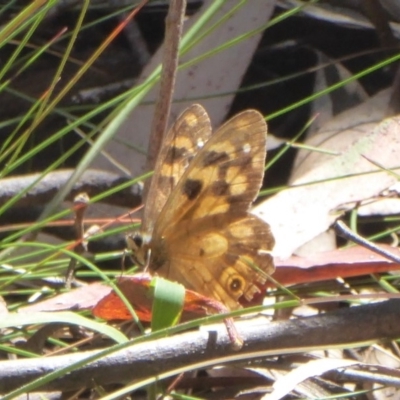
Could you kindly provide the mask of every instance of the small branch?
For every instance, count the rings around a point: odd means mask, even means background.
[[[223,325],[216,331],[194,331],[131,346],[100,359],[40,387],[40,391],[73,390],[98,384],[122,383],[154,376],[191,364],[213,362],[219,358],[248,359],[274,356],[299,349],[322,347],[326,349],[334,345],[343,345],[385,339],[394,339],[400,337],[400,320],[398,316],[400,301],[396,299],[382,302],[343,309],[320,315],[281,322],[267,323],[263,321],[255,325],[250,325],[249,321],[240,321],[235,323],[244,342],[243,349],[239,352],[232,349],[230,340]],[[98,351],[42,358],[0,361],[0,393],[6,393],[44,375],[82,360],[99,352]]]
[[[74,224],[76,236],[77,243],[74,249],[75,253],[80,255],[87,251],[87,242],[84,237],[84,215],[90,201],[89,196],[85,193],[79,193],[74,199],[74,205],[75,219]],[[69,289],[71,288],[71,284],[74,278],[75,269],[77,264],[77,260],[75,257],[71,257],[68,268],[66,273],[65,284],[66,288]]]
[[[164,135],[167,128],[174,88],[178,63],[179,45],[182,33],[183,23],[186,6],[186,0],[171,0],[170,2],[168,14],[166,18],[166,25],[164,45],[163,63],[160,84],[160,90],[155,110],[151,131],[148,150],[147,170],[153,170],[157,156],[160,150]]]
[[[400,257],[392,252],[390,252],[376,244],[366,239],[354,232],[341,220],[337,220],[334,225],[335,230],[338,235],[357,244],[366,248],[396,263],[400,263]]]
[[[14,206],[23,207],[47,204],[68,180],[74,171],[65,169],[52,172],[48,174],[31,188]],[[129,181],[128,177],[121,177],[120,175],[98,170],[87,170],[80,179],[74,186],[66,200],[72,200],[78,194],[82,192],[87,192],[91,198],[105,191]],[[40,173],[23,176],[16,176],[0,180],[0,207],[8,201],[34,183],[40,177]],[[137,184],[120,191],[101,201],[108,204],[124,206],[132,208],[141,205],[141,185]]]

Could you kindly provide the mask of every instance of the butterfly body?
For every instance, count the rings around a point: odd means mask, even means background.
[[[156,164],[155,171],[148,193],[140,236],[128,239],[139,263],[148,264],[150,270],[169,279],[178,281],[188,288],[220,301],[232,310],[240,307],[238,300],[243,295],[248,301],[259,291],[258,285],[264,283],[266,278],[259,270],[269,274],[273,272],[271,252],[273,240],[268,224],[249,213],[250,206],[257,195],[262,182],[266,152],[266,124],[260,113],[253,110],[246,111],[232,118],[212,135],[208,116],[201,106],[193,105],[183,112],[166,136],[163,147]]]

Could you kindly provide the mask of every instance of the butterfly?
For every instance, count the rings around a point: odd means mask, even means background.
[[[227,308],[233,310],[241,307],[239,301],[242,296],[249,301],[260,291],[259,286],[265,283],[267,274],[271,274],[274,269],[271,253],[274,241],[268,224],[248,212],[261,187],[265,166],[267,125],[261,114],[253,109],[239,113],[224,124],[213,135],[209,118],[202,106],[195,104],[186,109],[177,119],[165,137],[147,194],[140,232],[127,237],[128,246],[132,251],[134,261],[143,266],[148,266],[150,272],[182,284],[187,288],[223,303]]]

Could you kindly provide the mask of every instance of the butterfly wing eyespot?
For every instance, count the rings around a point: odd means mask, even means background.
[[[265,282],[265,274],[271,274],[274,268],[270,252],[274,243],[268,224],[248,212],[261,187],[265,163],[267,126],[261,114],[253,110],[242,112],[228,121],[210,137],[211,130],[207,113],[199,106],[192,106],[181,115],[168,133],[155,169],[144,212],[143,231],[150,239],[147,247],[151,250],[150,269],[167,278],[182,283],[185,287],[222,302],[230,309],[240,308],[238,301],[241,296],[250,301],[260,291],[258,284]]]
[[[226,268],[223,272],[220,279],[224,286],[226,290],[233,298],[237,299],[242,296],[246,286],[246,282],[243,276],[239,275],[234,268]]]
[[[230,290],[234,293],[242,293],[242,289],[244,286],[244,279],[238,275],[230,280],[229,285]]]

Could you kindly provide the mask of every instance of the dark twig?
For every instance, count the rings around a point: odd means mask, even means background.
[[[175,82],[176,74],[178,63],[179,45],[181,37],[185,10],[186,6],[186,0],[171,0],[170,2],[168,14],[166,18],[166,24],[162,70],[160,85],[160,90],[155,110],[151,131],[148,150],[147,170],[153,170],[157,156],[161,147],[162,142],[168,123]]]
[[[216,332],[195,331],[134,345],[102,358],[46,384],[37,390],[53,391],[58,390],[76,390],[82,387],[92,387],[97,384],[122,383],[152,377],[158,377],[166,372],[191,364],[201,363],[231,356],[235,359],[247,360],[277,355],[289,351],[295,352],[299,348],[329,348],[329,346],[372,341],[379,339],[394,339],[400,337],[400,320],[398,316],[400,300],[397,299],[345,309],[341,309],[325,314],[280,322],[269,323],[265,321],[252,325],[247,321],[235,323],[244,342],[243,349],[239,352],[232,349],[230,340],[223,325]],[[97,351],[52,357],[4,361],[0,362],[0,393],[6,393],[44,375],[82,360],[97,353]]]
[[[74,222],[77,243],[73,250],[77,254],[81,254],[87,251],[87,242],[84,237],[84,215],[87,208],[89,204],[89,196],[85,193],[80,193],[75,197],[74,202],[75,221]],[[75,268],[77,263],[76,257],[71,257],[68,268],[66,274],[65,280],[65,284],[66,288],[71,289],[71,283],[74,277]]]
[[[44,177],[21,198],[13,205],[18,207],[41,205],[47,204],[67,181],[71,176],[74,170],[65,170],[52,171]],[[74,186],[66,200],[72,200],[78,194],[85,191],[91,197],[123,184],[130,180],[126,177],[122,177],[113,173],[97,170],[86,170],[79,180]],[[4,204],[33,184],[40,177],[40,173],[22,176],[16,176],[0,180],[0,206]],[[141,185],[135,184],[102,200],[102,202],[109,204],[124,206],[132,208],[141,204]]]
[[[334,225],[336,231],[338,235],[344,238],[362,246],[369,249],[374,252],[383,256],[384,257],[397,263],[400,263],[400,257],[393,253],[389,252],[385,249],[380,247],[374,243],[362,237],[348,228],[346,224],[343,221],[337,220]]]

